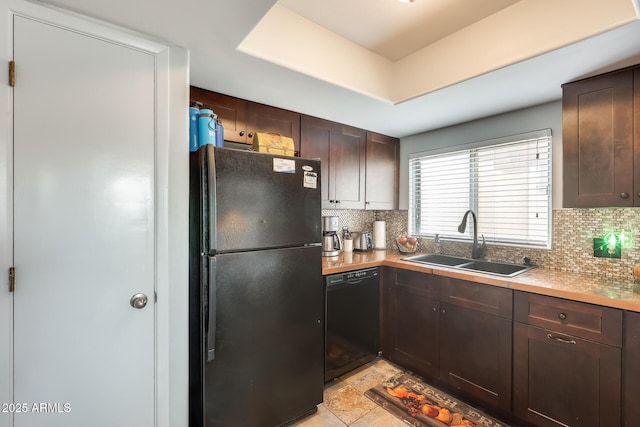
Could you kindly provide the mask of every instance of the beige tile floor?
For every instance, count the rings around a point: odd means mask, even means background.
[[[402,369],[383,359],[378,358],[366,365],[330,383],[325,386],[323,403],[318,406],[318,412],[292,425],[292,427],[342,427],[346,426],[363,427],[407,427],[405,423],[387,412],[365,396],[364,392],[370,388],[396,374],[402,372]]]

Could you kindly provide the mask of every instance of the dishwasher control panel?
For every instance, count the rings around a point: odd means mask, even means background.
[[[379,272],[378,266],[371,268],[330,275],[327,278],[327,285],[329,286],[335,284],[358,280],[366,279],[378,276]]]

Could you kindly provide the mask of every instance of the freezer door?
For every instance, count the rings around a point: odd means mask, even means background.
[[[320,161],[206,146],[200,149],[205,152],[207,173],[206,212],[208,227],[208,253],[230,252],[270,248],[299,246],[321,242]]]
[[[215,307],[208,307],[210,315],[215,313],[215,359],[205,363],[205,389],[206,427],[242,426],[249,427],[277,426],[315,409],[322,400],[324,377],[323,373],[324,347],[324,294],[321,270],[321,247],[303,247],[217,255],[215,271],[215,298]]]

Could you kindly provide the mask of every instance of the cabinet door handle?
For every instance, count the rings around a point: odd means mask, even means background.
[[[578,343],[575,340],[571,340],[556,336],[555,336],[551,334],[547,334],[547,338],[550,339],[552,339],[562,343],[568,344],[572,344],[574,345]]]
[[[255,133],[251,132],[248,134],[248,138],[253,138],[254,134]]]
[[[629,198],[629,194],[625,192],[622,192],[620,195],[621,198],[625,199]]]
[[[341,202],[338,200],[336,200],[335,203],[338,204]]]
[[[561,320],[565,320],[567,317],[567,315],[566,314],[561,312],[561,313],[558,314],[558,318]]]
[[[239,136],[244,136],[245,135],[245,131],[244,130],[239,132]]]

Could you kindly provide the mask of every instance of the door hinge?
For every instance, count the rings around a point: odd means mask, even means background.
[[[15,87],[15,62],[13,61],[9,61],[9,83],[10,87]]]
[[[9,291],[13,293],[15,289],[15,269],[14,267],[10,267],[9,270]]]

